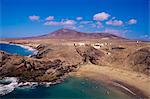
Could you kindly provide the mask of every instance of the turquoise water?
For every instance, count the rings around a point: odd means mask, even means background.
[[[0,98],[32,98],[46,98],[51,99],[49,98],[58,99],[68,99],[77,98],[99,99],[132,99],[126,95],[122,93],[119,93],[108,88],[98,83],[89,80],[84,78],[80,78],[70,77],[60,84],[54,85],[50,87],[38,86],[38,87],[31,89],[33,88],[20,89],[16,89],[12,92]],[[109,91],[109,94],[106,93]]]
[[[52,99],[50,98],[57,99],[68,99],[77,98],[84,99],[82,98],[94,99],[132,99],[129,96],[119,91],[115,90],[112,89],[108,87],[101,83],[101,84],[94,81],[89,80],[85,78],[69,77],[63,82],[59,84],[50,86],[50,87],[39,86],[35,88],[22,88],[24,89],[17,88],[13,91],[10,93],[0,97],[0,98],[4,99],[13,98],[13,99],[20,98],[18,99],[27,98],[36,98],[40,99],[43,98]],[[1,47],[0,50],[2,50],[6,51],[10,53],[15,53],[26,56],[32,54],[32,52],[28,50],[18,46],[6,44],[0,44]]]

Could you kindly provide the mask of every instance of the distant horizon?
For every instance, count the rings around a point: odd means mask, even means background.
[[[91,0],[87,1],[75,0],[69,1],[71,0],[61,0],[63,1],[55,0],[1,0],[1,12],[2,10],[1,16],[2,22],[1,20],[1,25],[0,38],[16,38],[38,36],[46,34],[55,31],[59,29],[64,28],[75,30],[80,32],[91,33],[108,33],[112,34],[129,39],[150,40],[149,25],[149,0],[119,0],[121,1],[115,0]]]
[[[45,35],[50,34],[56,31],[64,29],[71,30],[83,33],[107,33],[105,32],[83,32],[71,29],[64,28],[60,28],[60,29],[55,30],[51,32],[40,35],[36,35],[23,37],[22,36],[20,37],[10,37],[6,38],[0,37],[0,39],[12,39],[10,38],[15,39],[28,38],[32,37],[30,38],[35,37],[36,37]],[[135,40],[146,41],[150,41],[150,39],[133,39],[125,37],[122,37],[129,40]],[[106,34],[110,34],[112,33],[108,33]],[[121,37],[123,36],[119,36],[117,37]],[[115,35],[115,34],[111,34],[114,35]],[[116,35],[116,36],[117,36],[118,35]]]

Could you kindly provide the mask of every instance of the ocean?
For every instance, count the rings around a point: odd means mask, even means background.
[[[11,92],[9,92],[5,95],[1,96],[0,98],[5,99],[12,98],[16,99],[17,98],[36,98],[43,99],[41,98],[54,99],[75,99],[79,98],[90,99],[134,99],[129,96],[118,90],[114,90],[114,89],[107,86],[105,84],[94,81],[92,81],[86,78],[72,77],[68,77],[62,83],[54,85],[47,87],[43,85],[39,86],[21,87],[13,87],[9,86],[6,90],[3,90],[4,86],[10,83],[6,83],[6,84],[0,82],[0,94],[2,91],[5,92],[9,90]],[[29,50],[24,47],[15,45],[5,44],[0,44],[0,50],[2,50],[12,54],[19,54],[25,56],[29,56],[27,55],[33,54],[33,51]],[[15,79],[13,82],[16,83]],[[9,89],[12,88],[14,89]]]
[[[18,54],[23,56],[27,56],[33,54],[33,51],[29,50],[26,48],[22,46],[13,44],[0,43],[0,50],[2,50],[9,53],[14,54]]]

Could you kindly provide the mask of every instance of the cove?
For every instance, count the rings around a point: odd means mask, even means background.
[[[33,98],[46,98],[51,99],[49,98],[60,99],[67,99],[78,98],[83,99],[87,98],[94,99],[134,99],[120,91],[116,90],[114,90],[110,88],[109,87],[95,81],[90,80],[86,78],[73,77],[69,77],[65,79],[64,82],[60,83],[61,84],[52,85],[49,87],[43,86],[39,86],[26,88],[16,88],[11,92],[5,95],[0,97],[0,98],[4,99],[13,98]],[[6,44],[0,44],[0,50],[6,51],[6,52],[14,54],[15,53],[25,56],[27,56],[33,53],[33,52],[29,50],[22,47],[16,45]],[[4,82],[3,81],[0,85],[2,86]],[[7,84],[6,82],[5,84]]]
[[[88,99],[86,98],[95,99],[131,99],[130,97],[120,92],[121,93],[119,93],[108,88],[107,87],[93,81],[91,81],[85,78],[69,77],[63,82],[59,84],[50,86],[51,87],[40,86],[33,88],[26,88],[21,89],[17,88],[12,92],[6,95],[1,97],[2,99],[7,98],[46,98],[51,99],[49,98],[60,99],[64,99],[81,98]],[[106,92],[109,91],[109,94]]]
[[[33,52],[30,48],[30,51],[29,49],[22,46],[17,45],[13,44],[10,44],[0,43],[0,50],[2,50],[9,53],[14,54],[18,54],[23,56],[27,56],[33,54]]]

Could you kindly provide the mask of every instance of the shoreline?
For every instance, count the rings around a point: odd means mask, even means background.
[[[0,84],[1,89],[0,91],[0,93],[1,91],[0,96],[3,96],[11,92],[16,88],[23,87],[25,86],[26,88],[26,86],[31,87],[35,85],[38,86],[39,85],[38,82],[24,82],[26,83],[20,82],[19,84],[19,79],[16,77],[7,77],[0,79],[0,80],[4,80],[2,79],[6,80],[4,79],[9,80],[12,82],[10,84],[6,85],[2,85]],[[32,47],[28,46],[15,43],[12,43],[4,41],[0,41],[0,44],[8,44],[18,46],[23,48],[32,52],[33,53],[27,56],[28,57],[32,57],[30,56],[34,55],[38,53],[38,50],[37,50]],[[53,84],[54,83],[43,82],[45,83],[41,83],[44,84],[45,86],[49,86]],[[3,92],[3,90],[5,91],[7,92]]]
[[[119,90],[126,94],[127,94],[135,98],[149,99],[148,98],[150,97],[149,88],[150,90],[150,85],[149,78],[142,74],[137,74],[139,73],[123,70],[122,70],[110,67],[99,66],[91,64],[86,64],[88,65],[82,65],[77,72],[72,73],[69,75],[80,77],[86,77],[90,79],[101,83],[102,82],[107,85],[117,90]],[[129,76],[125,76],[124,74],[128,75],[129,74],[131,75]],[[141,77],[138,76],[141,75]]]
[[[0,44],[8,44],[18,46],[28,50],[29,51],[34,52],[30,55],[27,56],[30,57],[33,55],[36,55],[38,52],[39,51],[34,48],[26,45],[14,43],[12,43],[4,41],[0,41]]]
[[[138,98],[141,97],[145,99],[150,96],[150,93],[148,92],[148,88],[150,88],[150,82],[147,81],[149,80],[145,80],[146,78],[147,77],[143,76],[145,74],[140,73],[121,69],[105,66],[101,66],[90,64],[86,64],[91,66],[82,65],[75,73],[74,71],[75,76],[87,77],[92,80],[99,81],[97,82],[102,82],[106,83],[110,86],[115,88],[121,91],[122,91],[128,95],[136,95]],[[21,45],[21,47],[26,46],[28,47],[26,48],[34,48],[29,46],[25,44],[20,45],[22,44],[13,43],[3,42],[7,44],[18,45],[16,46]],[[61,80],[60,84],[62,82]],[[67,77],[67,74],[66,75]]]
[[[29,81],[24,82],[20,82],[18,77],[5,77],[0,79],[0,80],[7,79],[11,81],[11,79],[12,79],[16,79],[15,83],[14,84],[13,80],[12,81],[10,84],[6,85],[4,85],[4,86],[0,84],[1,89],[0,91],[4,90],[3,89],[7,92],[6,93],[4,92],[0,93],[0,96],[6,96],[4,95],[8,94],[14,90],[14,89],[19,88],[24,88],[28,87],[26,88],[31,88],[35,86],[35,87],[38,86],[44,85],[45,87],[49,87],[54,85],[62,83],[68,76],[66,73],[65,75],[53,82],[27,82]],[[12,43],[4,41],[0,41],[0,44],[8,44],[12,45],[19,46],[25,49],[34,52],[26,57],[31,57],[32,55],[36,55],[38,52],[38,50],[31,46],[26,45],[22,44],[18,44],[14,42],[15,43]]]

